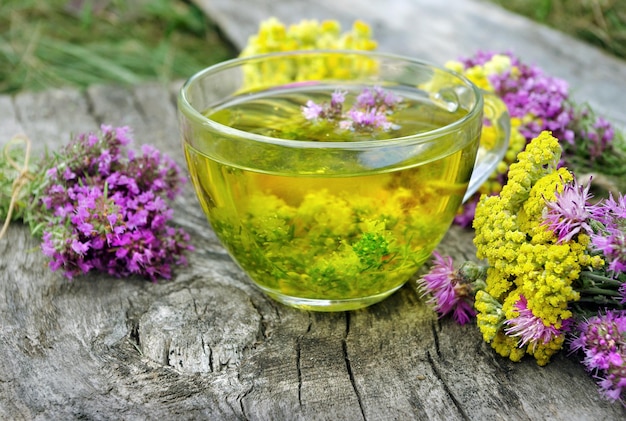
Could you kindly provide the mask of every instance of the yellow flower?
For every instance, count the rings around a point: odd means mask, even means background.
[[[489,61],[484,64],[484,70],[487,75],[498,74],[503,74],[511,69],[511,59],[509,56],[501,54],[495,54]]]
[[[378,44],[371,37],[371,30],[368,24],[361,21],[355,21],[350,31],[342,33],[340,22],[333,20],[328,20],[320,22],[316,20],[302,20],[298,23],[292,24],[287,28],[278,18],[273,17],[261,22],[258,33],[250,37],[247,44],[240,53],[241,57],[275,52],[301,50],[320,49],[336,49],[375,50]]]
[[[491,343],[493,349],[500,355],[504,357],[508,357],[512,361],[517,362],[521,360],[525,354],[526,350],[522,348],[517,347],[518,342],[516,338],[506,335],[501,329],[494,338],[494,339]]]
[[[529,347],[527,352],[534,357],[538,365],[545,366],[550,360],[552,356],[560,351],[562,347],[565,340],[565,334],[557,336],[551,341],[546,344],[541,343],[537,344],[535,348]]]
[[[464,71],[464,66],[461,62],[457,61],[449,61],[445,63],[444,67],[448,68],[448,69],[458,73],[463,73]]]
[[[245,57],[269,53],[320,49],[335,50],[339,49],[371,51],[377,49],[377,43],[372,39],[370,26],[361,21],[355,21],[350,31],[342,33],[340,23],[334,20],[320,21],[314,20],[303,20],[287,27],[273,16],[261,23],[257,34],[249,37],[247,45],[243,48],[240,57]],[[246,87],[250,89],[297,81],[332,77],[341,79],[349,78],[356,74],[369,73],[376,67],[372,61],[359,57],[342,57],[330,56],[322,60],[315,61],[311,59],[305,60],[301,57],[281,59],[255,67],[250,66],[246,67]]]
[[[587,248],[589,241],[588,236],[580,235],[574,240],[557,244],[557,236],[543,224],[547,201],[556,201],[556,193],[563,191],[564,185],[574,178],[565,168],[556,169],[561,153],[559,141],[545,131],[529,143],[525,151],[519,153],[517,162],[510,165],[508,183],[503,187],[499,196],[482,197],[477,207],[474,222],[476,233],[474,241],[479,258],[486,259],[490,267],[487,273],[485,292],[500,302],[507,320],[516,317],[515,305],[521,294],[527,299],[527,308],[546,325],[559,329],[564,321],[572,316],[568,303],[578,301],[580,296],[573,286],[581,271],[588,267],[601,267],[601,259],[594,259],[588,255]],[[494,335],[492,326],[485,322],[492,316],[485,305],[479,306],[477,294],[477,317],[483,336],[493,338],[491,344],[497,352],[514,360],[521,358],[517,342],[508,338],[506,334],[500,331]],[[561,334],[549,342],[524,346],[527,352],[535,357],[538,363],[542,365],[548,362],[550,357],[561,348],[563,341]]]
[[[499,301],[483,290],[478,290],[475,296],[474,308],[478,311],[477,318],[477,324],[486,342],[491,343],[501,328],[505,319],[505,315],[502,310],[502,306]]]

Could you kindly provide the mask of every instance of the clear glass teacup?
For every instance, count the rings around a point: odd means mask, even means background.
[[[209,67],[192,76],[181,89],[178,102],[182,140],[191,179],[200,203],[212,227],[231,256],[258,287],[269,296],[285,304],[307,310],[336,311],[358,309],[383,300],[406,283],[426,261],[449,228],[463,200],[473,194],[501,160],[508,146],[509,118],[504,104],[491,94],[482,92],[466,78],[449,70],[406,57],[380,53],[333,50],[287,52],[231,60]]]

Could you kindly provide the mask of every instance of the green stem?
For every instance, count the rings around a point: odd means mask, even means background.
[[[613,297],[599,296],[591,296],[581,297],[575,304],[584,304],[586,303],[598,305],[608,306],[619,309],[622,309],[624,306],[617,297]],[[579,306],[575,306],[581,309],[583,309]],[[589,311],[586,308],[585,311]]]
[[[579,278],[590,280],[595,282],[599,282],[603,286],[610,286],[619,288],[623,283],[617,280],[601,275],[586,271],[582,271]]]
[[[582,294],[589,295],[598,295],[610,297],[620,297],[621,295],[618,291],[612,290],[597,287],[593,287],[585,288],[578,291]]]

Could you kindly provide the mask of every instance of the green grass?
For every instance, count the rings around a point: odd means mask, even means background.
[[[201,11],[188,2],[181,0],[45,0],[2,0],[0,6],[0,93],[13,93],[25,90],[37,91],[51,87],[68,86],[84,87],[99,83],[112,83],[131,84],[149,80],[168,81],[189,76],[196,71],[208,65],[235,56],[235,50],[220,37],[216,28]]]
[[[566,33],[597,46],[618,57],[626,60],[626,0],[489,0],[513,12],[526,16],[536,21]]]
[[[136,83],[149,80],[168,81],[187,77],[203,67],[235,56],[238,52],[221,37],[215,25],[189,0],[0,0],[0,93],[14,93],[26,90],[33,91],[68,85],[82,88],[96,83]],[[626,58],[626,0],[489,0],[515,12],[599,46],[617,57]]]

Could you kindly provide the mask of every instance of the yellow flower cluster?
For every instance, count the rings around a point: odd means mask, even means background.
[[[358,50],[369,51],[377,49],[377,43],[371,37],[371,28],[362,21],[355,21],[350,31],[342,33],[340,23],[333,20],[320,22],[316,20],[303,20],[299,23],[286,26],[276,18],[270,18],[260,24],[258,33],[250,37],[247,44],[241,52],[239,57],[246,57],[269,53],[287,52],[307,50]],[[339,79],[348,79],[358,74],[368,74],[377,68],[374,61],[358,56],[328,54],[324,59],[313,59],[297,54],[292,57],[277,58],[263,63],[246,67],[246,88],[253,89],[300,81],[334,78]]]
[[[599,257],[593,257],[586,253],[589,237],[581,234],[574,240],[557,244],[557,236],[545,226],[543,214],[546,210],[546,201],[556,201],[556,192],[562,192],[564,185],[572,180],[572,175],[564,168],[556,169],[562,151],[557,139],[546,131],[529,143],[525,151],[518,154],[518,161],[510,166],[508,182],[503,188],[499,196],[483,196],[477,206],[474,227],[476,231],[474,242],[477,248],[477,256],[488,261],[490,267],[487,273],[486,290],[476,295],[477,321],[484,338],[497,352],[514,360],[519,360],[526,352],[534,356],[539,364],[546,364],[552,355],[562,347],[563,335],[557,336],[547,344],[531,343],[519,350],[517,338],[506,336],[502,328],[504,321],[516,318],[520,314],[514,305],[522,294],[527,300],[527,306],[533,315],[541,319],[545,325],[560,329],[564,320],[572,316],[567,303],[579,300],[579,294],[572,286],[572,282],[577,279],[582,268],[590,267],[599,268],[603,263]]]
[[[316,20],[303,20],[299,23],[286,26],[276,18],[272,17],[260,24],[259,32],[250,37],[247,44],[240,54],[241,57],[269,53],[299,50],[328,49],[373,50],[377,48],[377,43],[371,37],[371,30],[368,24],[361,21],[355,21],[350,31],[342,33],[340,23],[333,20],[328,20],[320,22]]]

